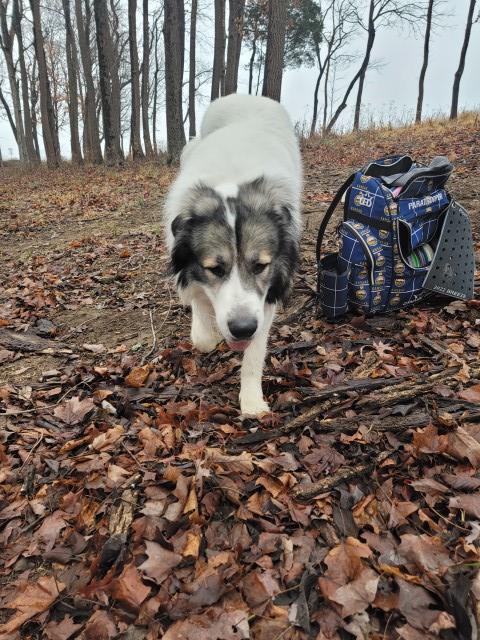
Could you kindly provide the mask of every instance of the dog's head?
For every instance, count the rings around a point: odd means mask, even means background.
[[[206,186],[200,185],[193,189],[183,212],[174,219],[172,226],[174,241],[172,252],[172,267],[181,288],[200,287],[211,302],[214,309],[216,322],[223,336],[232,348],[244,349],[263,325],[265,303],[274,303],[285,299],[289,292],[293,275],[298,259],[298,228],[290,212],[290,206],[280,186],[262,178],[239,187],[236,197],[225,198]]]

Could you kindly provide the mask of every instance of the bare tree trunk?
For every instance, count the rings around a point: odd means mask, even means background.
[[[12,131],[14,137],[18,146],[17,132],[17,128],[8,103],[3,93],[0,84],[0,102],[4,109]]]
[[[149,122],[149,104],[150,82],[150,44],[149,21],[149,0],[143,0],[143,50],[142,73],[141,99],[142,101],[142,121],[143,135],[145,150],[145,154],[149,157],[153,157],[153,150],[150,137]]]
[[[373,20],[375,5],[375,0],[370,0],[368,24],[368,29],[367,46],[361,68],[359,74],[359,84],[357,94],[355,110],[353,130],[358,130],[360,125],[360,117],[362,98],[365,78],[368,67],[370,61],[370,57],[376,34],[374,19]]]
[[[38,97],[37,84],[37,64],[35,56],[31,66],[30,85],[31,89],[30,94],[30,110],[32,125],[32,131],[35,149],[38,158],[41,158],[39,140],[38,141],[37,112]]]
[[[0,47],[3,52],[7,68],[16,131],[17,132],[16,139],[18,147],[20,160],[24,162],[28,159],[24,131],[20,99],[18,88],[16,73],[16,67],[13,56],[14,38],[14,34],[7,24],[7,5],[2,0],[0,3]]]
[[[140,129],[140,114],[141,104],[140,97],[139,66],[136,28],[136,20],[137,0],[128,0],[129,43],[131,76],[131,128],[130,145],[133,159],[143,158],[144,156],[141,144]]]
[[[252,94],[253,84],[253,72],[256,53],[256,38],[255,38],[252,43],[252,52],[250,57],[249,66],[249,87],[248,92],[250,96]]]
[[[314,92],[314,101],[312,119],[310,131],[310,136],[313,136],[316,132],[318,116],[318,107],[319,101],[318,96],[322,78],[325,71],[326,65],[329,61],[328,56],[322,65],[321,59],[320,48],[318,44],[316,44],[316,57],[318,65],[319,71],[316,82]]]
[[[84,21],[82,9],[82,0],[75,0],[75,7],[78,38],[83,71],[83,75],[85,80],[85,98],[84,109],[85,113],[84,124],[84,135],[86,143],[85,147],[85,157],[87,161],[97,164],[102,163],[102,153],[100,141],[98,122],[96,112],[96,94],[93,78],[92,61],[89,43],[90,7],[89,0],[85,3],[86,12]]]
[[[96,39],[97,43],[102,109],[103,129],[105,144],[105,160],[108,165],[119,165],[123,161],[117,125],[115,121],[116,117],[116,113],[112,100],[112,79],[110,74],[112,54],[110,47],[110,39],[108,33],[109,28],[107,8],[105,0],[94,0],[94,8],[96,28]]]
[[[64,15],[66,35],[66,53],[68,80],[68,89],[69,93],[68,100],[70,131],[70,138],[72,162],[77,165],[82,163],[82,156],[79,135],[78,112],[77,73],[74,51],[75,43],[70,14],[70,0],[62,0]]]
[[[196,136],[196,123],[195,100],[195,85],[196,63],[196,32],[197,10],[197,0],[192,0],[191,5],[190,34],[189,68],[189,104],[188,108],[189,118],[189,138],[191,139]]]
[[[330,58],[326,65],[324,85],[324,105],[323,114],[322,131],[322,135],[325,135],[326,131],[328,112],[328,86],[330,71]]]
[[[166,115],[167,131],[168,163],[175,163],[179,161],[181,151],[186,142],[183,124],[182,105],[182,93],[184,58],[185,21],[184,0],[164,0],[164,24],[163,28],[165,52]]]
[[[30,0],[30,5],[33,19],[34,39],[35,50],[38,67],[40,94],[40,103],[43,137],[48,167],[57,167],[60,159],[59,147],[54,110],[50,89],[50,85],[45,55],[43,34],[41,28],[40,5],[40,0]]]
[[[237,89],[239,64],[243,32],[243,21],[245,4],[245,0],[229,0],[229,23],[227,53],[227,59],[225,77],[225,95],[232,93],[236,93]]]
[[[23,34],[21,24],[22,16],[20,12],[19,0],[13,0],[12,15],[12,21],[15,32],[17,36],[18,48],[18,58],[20,69],[24,128],[25,143],[27,158],[30,164],[36,164],[41,160],[35,149],[33,136],[32,121],[30,112],[28,75],[26,66],[23,39]]]
[[[224,73],[225,45],[225,0],[215,0],[215,25],[214,48],[214,56],[212,77],[211,98],[212,101],[222,95],[221,91],[222,83],[222,77]]]
[[[369,25],[367,45],[363,61],[359,69],[347,87],[341,103],[337,108],[334,114],[330,120],[326,128],[326,133],[329,133],[332,129],[343,111],[347,105],[348,98],[356,83],[362,76],[365,77],[366,70],[369,62],[371,50],[372,50],[375,37],[375,28],[371,29],[370,24],[372,21],[374,0],[370,0],[369,21]],[[360,110],[356,108],[355,115],[355,120],[359,122]],[[358,95],[357,98],[357,107],[359,107],[358,100]],[[360,105],[361,103],[361,92],[360,94]]]
[[[420,124],[422,117],[422,113],[424,93],[424,83],[429,57],[429,49],[430,39],[432,20],[434,0],[429,0],[427,12],[427,17],[424,41],[423,61],[419,79],[419,86],[416,111],[416,122]]]
[[[454,119],[457,118],[458,112],[458,107],[460,84],[465,65],[466,56],[470,38],[474,12],[475,8],[476,0],[470,0],[468,15],[463,44],[462,46],[459,64],[458,68],[455,74],[452,93],[452,99],[450,119]]]
[[[269,0],[268,30],[262,95],[280,101],[283,72],[283,63],[286,27],[287,15],[287,0]]]
[[[153,108],[153,144],[154,150],[156,154],[158,153],[156,133],[157,131],[157,111],[158,89],[159,64],[158,53],[159,30],[158,29],[158,18],[155,23],[154,35],[155,41],[154,53],[155,59],[154,85]]]
[[[106,34],[107,50],[109,58],[111,85],[112,102],[114,133],[114,138],[116,142],[117,151],[122,161],[124,156],[122,131],[121,122],[121,86],[119,77],[120,57],[119,45],[120,35],[120,31],[119,20],[117,12],[117,5],[115,0],[110,0],[110,7],[112,22],[112,28],[107,28]]]

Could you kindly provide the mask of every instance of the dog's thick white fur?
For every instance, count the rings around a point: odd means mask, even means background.
[[[235,213],[229,203],[242,192],[242,186],[261,179],[263,192],[258,194],[258,207],[265,207],[266,198],[272,209],[283,207],[289,211],[290,233],[298,241],[301,224],[302,165],[298,142],[288,115],[280,104],[267,98],[242,95],[232,95],[214,101],[207,110],[203,119],[200,136],[189,142],[183,151],[179,173],[168,195],[165,208],[165,220],[168,249],[173,254],[176,240],[172,225],[178,217],[187,215],[186,210],[193,207],[197,215],[202,213],[202,207],[211,205],[212,196],[219,198],[225,208],[225,214],[231,226],[235,230]],[[225,282],[203,287],[199,282],[189,282],[178,287],[182,302],[192,307],[191,339],[195,347],[204,352],[212,350],[223,337],[230,343],[234,342],[228,326],[232,319],[246,313],[255,318],[258,327],[244,352],[241,373],[240,406],[243,415],[259,415],[269,410],[263,398],[261,381],[268,336],[275,312],[275,302],[267,303],[267,292],[246,286],[235,263]],[[196,200],[194,195],[199,184],[210,189],[210,195]],[[256,197],[254,192],[249,201],[249,205],[254,211]]]

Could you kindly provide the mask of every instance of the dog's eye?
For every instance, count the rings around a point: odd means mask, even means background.
[[[218,265],[216,266],[210,267],[206,267],[206,269],[212,273],[217,277],[220,278],[224,277],[225,273],[225,269],[222,265]]]
[[[255,275],[258,275],[262,273],[269,265],[268,263],[263,263],[257,262],[254,266],[254,267],[253,271]]]

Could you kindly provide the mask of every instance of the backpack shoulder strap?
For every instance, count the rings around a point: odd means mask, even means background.
[[[316,248],[316,260],[318,265],[320,261],[322,243],[327,226],[331,218],[343,195],[352,183],[356,174],[350,175],[337,192],[328,208],[320,225],[317,237]]]

